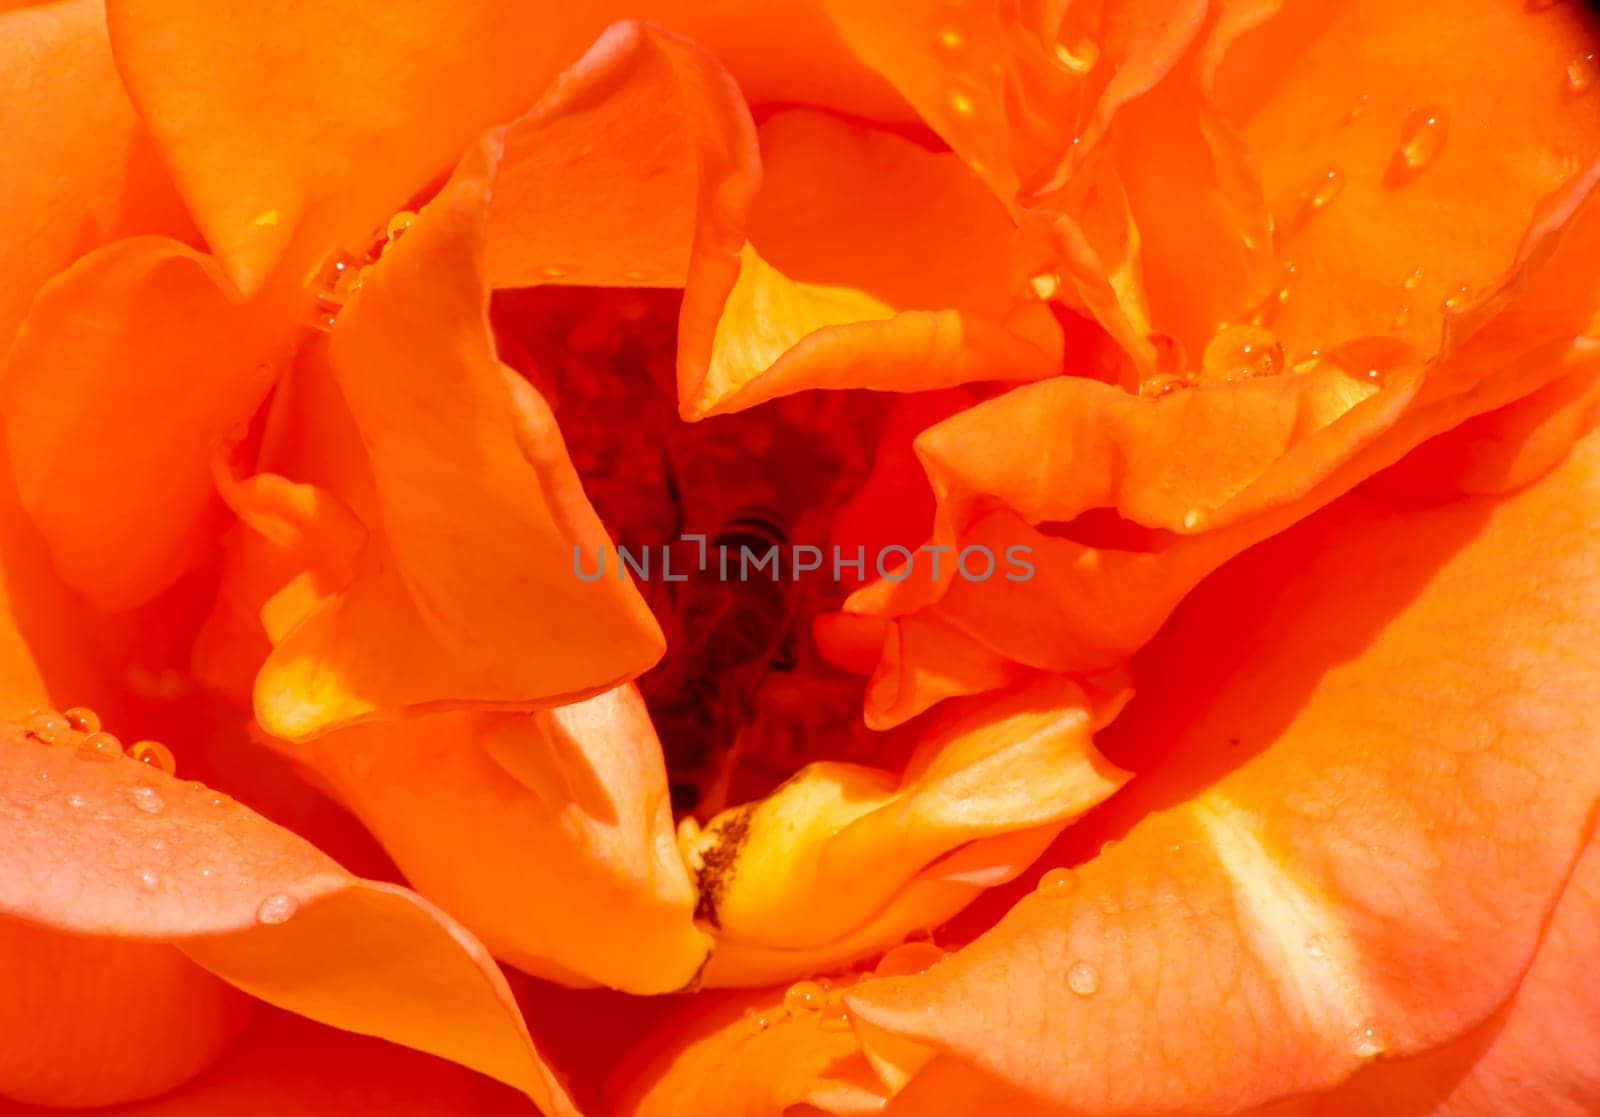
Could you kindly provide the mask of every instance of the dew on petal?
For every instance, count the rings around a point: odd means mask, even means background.
[[[1383,1044],[1376,1031],[1373,1027],[1368,1026],[1352,1030],[1350,1037],[1350,1049],[1355,1056],[1362,1058],[1369,1058],[1375,1056],[1383,1050]]]
[[[147,870],[141,870],[138,875],[138,882],[141,888],[146,891],[154,891],[157,887],[159,883],[159,879],[153,871]]]
[[[832,1004],[823,1010],[817,1025],[821,1030],[839,1032],[852,1030],[852,1019],[848,1010],[841,1004]]]
[[[46,744],[54,744],[66,734],[71,727],[67,719],[62,715],[53,711],[37,711],[30,716],[24,726],[24,730],[27,735]]]
[[[94,710],[84,707],[73,707],[65,711],[63,716],[71,727],[87,734],[99,731],[102,727],[101,720]]]
[[[79,742],[79,755],[90,758],[119,759],[124,755],[120,739],[112,734],[102,731],[89,734]]]
[[[160,742],[152,740],[139,740],[129,750],[128,755],[133,759],[156,768],[170,775],[176,771],[176,761],[170,749]]]
[[[276,893],[263,900],[256,911],[257,922],[268,925],[282,924],[291,918],[298,910],[298,903],[289,895],[282,893]]]
[[[1064,895],[1072,889],[1074,882],[1074,875],[1070,869],[1057,868],[1044,873],[1037,882],[1035,891],[1039,894],[1045,896],[1059,896]]]
[[[1202,353],[1201,376],[1203,381],[1226,382],[1276,374],[1284,370],[1283,348],[1271,330],[1259,325],[1244,324],[1224,327],[1215,334]]]
[[[74,793],[66,796],[65,801],[69,807],[76,809],[84,807],[87,802],[86,798],[80,794]]]
[[[1566,79],[1568,87],[1573,94],[1582,93],[1589,89],[1600,75],[1600,58],[1595,51],[1586,51],[1572,58],[1566,68]]]
[[[558,279],[563,278],[571,274],[571,269],[567,267],[559,265],[549,265],[541,268],[541,274],[547,278],[554,279]]]
[[[1092,70],[1100,56],[1100,49],[1097,43],[1088,39],[1083,39],[1070,49],[1064,44],[1057,44],[1054,51],[1055,58],[1063,67],[1076,74],[1086,74]]]
[[[1188,382],[1181,376],[1161,373],[1147,378],[1141,383],[1139,392],[1140,396],[1148,398],[1158,398],[1172,393],[1188,386]]]
[[[1051,271],[1038,273],[1030,277],[1028,283],[1035,296],[1041,300],[1049,300],[1054,298],[1060,289],[1060,278],[1058,273]]]
[[[1070,990],[1077,995],[1087,997],[1097,992],[1100,982],[1099,970],[1092,963],[1085,961],[1077,961],[1068,969],[1067,983]]]
[[[1469,300],[1470,290],[1466,285],[1460,285],[1455,291],[1445,297],[1441,302],[1441,310],[1445,312],[1453,312],[1462,308]]]
[[[748,1027],[755,1031],[765,1031],[770,1025],[770,1021],[766,1014],[753,1008],[744,1009],[743,1017]]]
[[[1413,291],[1420,283],[1423,275],[1421,267],[1415,269],[1402,281],[1402,288],[1407,291]]]
[[[1406,118],[1401,127],[1400,145],[1392,161],[1390,171],[1391,182],[1398,184],[1411,181],[1436,160],[1445,147],[1448,132],[1446,110],[1436,106],[1418,108]]]
[[[1391,320],[1390,324],[1391,328],[1400,329],[1406,325],[1409,319],[1410,313],[1410,307],[1402,307]]]
[[[402,210],[390,218],[385,228],[385,238],[389,241],[393,241],[405,233],[411,226],[417,218],[417,214],[407,210]]]
[[[784,1007],[792,1015],[799,1015],[807,1012],[820,1011],[826,1003],[826,994],[820,985],[813,981],[801,981],[789,986],[784,995]]]
[[[142,784],[126,789],[126,794],[136,807],[142,811],[153,814],[161,812],[165,804],[164,800],[160,794],[155,788]]]
[[[899,945],[886,952],[874,968],[874,975],[880,977],[907,976],[924,973],[946,956],[946,952],[931,942],[907,942]]]
[[[938,32],[937,37],[940,44],[947,49],[958,50],[964,45],[964,38],[961,32],[954,28],[945,28]]]
[[[1320,935],[1312,935],[1307,941],[1305,949],[1308,956],[1319,960],[1326,957],[1326,939]]]
[[[971,115],[975,110],[975,105],[971,97],[962,91],[953,91],[948,98],[952,109],[958,114],[964,116]]]
[[[1363,93],[1348,112],[1346,119],[1347,124],[1353,122],[1357,119],[1364,113],[1370,102],[1370,94]]]
[[[1335,200],[1345,186],[1345,174],[1339,167],[1329,165],[1321,169],[1313,176],[1310,184],[1303,193],[1295,221],[1296,225],[1303,225]]]

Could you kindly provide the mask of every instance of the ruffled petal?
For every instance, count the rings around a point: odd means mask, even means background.
[[[38,287],[80,255],[119,237],[155,232],[189,240],[196,235],[148,136],[135,117],[112,64],[102,0],[69,0],[65,2],[0,6],[0,133],[7,141],[0,153],[0,180],[8,184],[0,209],[0,226],[7,230],[0,242],[0,353],[4,352]]]
[[[276,299],[238,306],[224,297],[214,262],[175,241],[149,237],[119,241],[85,257],[44,287],[0,367],[0,413],[22,504],[41,530],[62,579],[103,609],[123,609],[150,599],[202,560],[226,521],[211,482],[209,459],[215,447],[257,407],[284,357],[290,328]]]
[[[1033,379],[1059,371],[1060,328],[1027,286],[1025,257],[1007,212],[955,156],[924,149],[909,139],[814,112],[777,113],[760,128],[764,182],[751,211],[737,279],[721,305],[688,292],[679,346],[679,388],[682,413],[687,419],[734,410],[809,387],[928,390],[980,379]],[[715,328],[696,315],[715,312]]]
[[[489,220],[487,277],[494,288],[559,283],[607,286],[682,286],[693,271],[699,281],[720,283],[739,244],[729,229],[761,178],[754,126],[736,85],[714,57],[684,39],[645,25],[624,22],[608,29],[578,63],[562,74],[534,107],[507,129],[504,156],[495,180]]]
[[[763,801],[726,811],[686,840],[688,857],[698,873],[699,913],[715,931],[712,955],[701,978],[710,985],[747,985],[780,980],[838,966],[898,942],[908,931],[941,923],[987,887],[1014,878],[1067,823],[1115,792],[1127,775],[1104,760],[1091,743],[1092,730],[1115,708],[1115,701],[1096,703],[1073,683],[1045,678],[921,726],[914,753],[903,773],[832,762],[810,765]]]
[[[1514,990],[1586,839],[1598,787],[1582,709],[1600,682],[1591,633],[1600,612],[1593,523],[1600,498],[1600,439],[1590,435],[1554,473],[1507,497],[1464,499],[1420,510],[1357,494],[1236,562],[1196,593],[1135,667],[1146,689],[1103,738],[1108,754],[1141,774],[1092,831],[1072,832],[1056,856],[1079,864],[1066,881],[1019,902],[991,929],[926,976],[858,988],[845,1001],[866,1023],[960,1060],[1042,1100],[1084,1113],[1229,1111],[1337,1084],[1381,1053],[1395,1058],[1425,1051],[1479,1023]],[[1040,1047],[1040,1035],[1077,1036],[1072,1045]],[[1108,835],[1122,840],[1094,857],[1095,846]]]
[[[1593,284],[1588,264],[1600,210],[1591,201],[1526,247],[1513,295],[1449,357],[1395,375],[1381,387],[1331,361],[1295,376],[1273,376],[1143,400],[1087,378],[1061,378],[1014,390],[925,431],[916,443],[940,506],[934,541],[956,550],[982,545],[998,555],[1015,546],[1030,548],[1031,577],[935,580],[926,563],[901,582],[879,581],[860,590],[846,603],[848,611],[885,619],[934,614],[991,654],[1052,671],[1094,672],[1114,667],[1150,638],[1182,595],[1221,562],[1297,520],[1442,432],[1557,383],[1593,380],[1599,355],[1593,342],[1581,336],[1593,311],[1558,294],[1565,283]],[[906,644],[886,640],[878,672],[915,677],[919,665],[906,662]],[[896,719],[891,707],[873,702],[868,713],[882,725]]]
[[[729,64],[755,100],[820,104],[869,115],[905,118],[904,106],[882,82],[857,62],[813,3],[794,0],[758,21],[737,5],[700,3],[590,4],[563,9],[477,0],[470,3],[414,0],[330,18],[326,10],[279,2],[240,17],[191,0],[111,0],[109,10],[113,47],[131,97],[153,132],[207,240],[240,290],[254,291],[286,253],[302,271],[332,247],[362,244],[374,228],[440,177],[481,130],[511,120],[534,104],[551,80],[610,23],[622,17],[649,17],[704,42]]]
[[[315,772],[375,833],[414,886],[476,931],[497,956],[534,975],[575,984],[600,983],[639,993],[667,992],[687,985],[705,959],[706,937],[693,925],[694,891],[676,845],[659,745],[637,690],[630,684],[577,704],[526,714],[440,714],[345,730],[283,751]],[[472,814],[473,825],[462,827],[463,811]]]
[[[397,711],[467,705],[521,707],[556,703],[596,693],[640,672],[661,655],[660,629],[630,582],[579,579],[574,551],[604,544],[604,530],[588,505],[548,407],[535,390],[496,361],[487,321],[483,242],[488,195],[501,145],[498,133],[486,137],[408,232],[363,273],[361,287],[338,315],[325,355],[311,354],[297,375],[304,406],[276,427],[266,466],[278,459],[292,480],[322,488],[351,510],[370,535],[348,584],[333,592],[297,579],[262,614],[275,645],[254,684],[257,715],[266,731],[291,740]]]
[[[407,890],[354,878],[311,846],[229,799],[133,760],[108,759],[87,750],[45,744],[10,725],[0,743],[0,862],[0,915],[115,957],[118,973],[144,966],[172,975],[157,988],[165,995],[179,979],[194,990],[195,1012],[216,1017],[222,1010],[205,1008],[208,985],[171,960],[172,946],[227,983],[268,1002],[334,1026],[382,1037],[460,1062],[517,1087],[552,1114],[572,1111],[565,1095],[536,1052],[502,975],[481,945],[448,917]],[[185,1042],[216,1033],[207,1027]]]

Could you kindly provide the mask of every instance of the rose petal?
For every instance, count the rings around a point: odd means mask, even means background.
[[[431,1117],[439,1113],[468,1114],[484,1112],[488,1082],[466,1069],[407,1048],[317,1024],[292,1014],[263,1008],[236,1045],[223,1059],[184,1087],[159,1098],[100,1111],[108,1117],[206,1117],[223,1112],[240,1117],[269,1117],[289,1113],[311,1117],[354,1117],[377,1112],[403,1117]],[[61,1110],[25,1107],[15,1110],[16,1117],[46,1117]],[[137,1052],[149,1044],[122,1044]]]
[[[551,1113],[570,1112],[570,1105],[531,1043],[502,975],[481,945],[440,911],[404,889],[354,878],[309,845],[225,797],[132,760],[93,758],[76,750],[37,743],[12,725],[0,742],[0,863],[0,914],[57,932],[107,942],[169,943],[220,978],[262,999],[325,1023],[399,1042],[471,1066],[520,1089]]]
[[[828,969],[899,941],[908,930],[940,924],[987,886],[1012,878],[1070,821],[1114,792],[1126,776],[1103,761],[1091,742],[1092,728],[1109,710],[1094,708],[1080,687],[1047,678],[921,726],[916,750],[903,774],[842,763],[813,763],[762,802],[725,811],[689,842],[688,857],[698,867],[701,914],[717,931],[703,979],[708,984],[756,984]]]
[[[672,1117],[707,1114],[732,1117],[816,1111],[844,1115],[872,1114],[882,1110],[885,1091],[862,1057],[856,1037],[840,1016],[838,998],[848,980],[815,987],[812,1004],[793,1012],[785,1006],[784,990],[700,995],[656,1026],[618,1066],[607,1083],[612,1109],[619,1117]]]
[[[988,196],[981,182],[948,153],[930,152],[907,139],[813,112],[778,113],[760,127],[764,182],[751,211],[740,269],[714,327],[695,319],[696,303],[687,301],[679,347],[679,387],[682,412],[688,419],[734,410],[809,387],[924,390],[980,379],[1028,379],[1052,374],[1059,369],[1060,330],[1027,289],[1016,233],[1002,206]]]
[[[101,0],[71,0],[45,4],[4,5],[0,17],[0,133],[8,138],[0,157],[0,180],[8,183],[0,216],[6,235],[0,242],[0,353],[4,352],[38,287],[78,256],[112,240],[142,233],[163,233],[186,241],[196,236],[148,136],[135,117],[113,67]]]
[[[640,993],[668,991],[686,986],[704,960],[706,939],[693,925],[694,892],[676,845],[659,745],[636,689],[630,684],[577,704],[526,714],[442,714],[343,730],[284,753],[309,766],[372,829],[415,887],[474,929],[498,956],[531,974],[576,984],[600,983]]]
[[[151,598],[200,561],[221,531],[223,510],[213,490],[209,467],[211,451],[233,427],[247,419],[269,387],[290,328],[274,298],[243,306],[231,304],[218,287],[220,274],[210,259],[172,240],[150,237],[122,240],[88,255],[43,288],[0,369],[0,412],[23,506],[39,526],[62,578],[103,609],[123,609]]]
[[[1514,989],[1583,841],[1597,788],[1580,710],[1600,681],[1600,664],[1587,637],[1600,610],[1592,523],[1600,489],[1600,440],[1589,436],[1553,474],[1506,498],[1461,500],[1417,512],[1356,495],[1234,564],[1195,595],[1137,666],[1149,688],[1107,735],[1112,754],[1142,773],[1097,832],[1132,827],[1115,847],[1077,868],[1074,885],[1022,901],[991,930],[925,978],[905,979],[897,992],[863,985],[846,1002],[866,1022],[959,1058],[1039,1098],[1086,1113],[1230,1110],[1336,1084],[1380,1052],[1399,1057],[1425,1050],[1480,1022]],[[1038,1035],[1077,1036],[1072,1045],[1040,1049]]]
[[[1600,1103],[1600,1017],[1594,1008],[1600,1001],[1600,975],[1592,963],[1600,949],[1600,845],[1591,839],[1559,901],[1533,963],[1513,998],[1489,1019],[1449,1044],[1411,1059],[1373,1064],[1342,1086],[1316,1098],[1267,1108],[1254,1117],[1332,1117],[1377,1106],[1395,1117],[1490,1117],[1504,1113],[1510,1098],[1525,1117],[1587,1117]]]
[[[255,703],[261,725],[276,736],[295,739],[375,716],[442,704],[514,707],[556,703],[598,692],[645,669],[662,651],[661,632],[633,585],[612,580],[584,583],[575,574],[572,549],[606,540],[563,448],[550,409],[532,388],[497,363],[488,329],[482,250],[488,195],[499,153],[500,137],[492,133],[465,160],[444,191],[362,277],[362,287],[338,315],[322,370],[314,360],[303,369],[306,425],[284,424],[276,453],[351,508],[371,535],[350,585],[324,597],[290,588],[294,601],[275,601],[275,647],[256,680]]]
[[[691,249],[708,258],[698,266],[726,270],[728,246],[718,245],[718,233],[746,203],[761,175],[754,128],[736,85],[715,58],[682,38],[634,22],[609,27],[578,63],[562,74],[534,107],[507,129],[505,154],[495,181],[490,211],[488,277],[495,288],[550,283],[622,286],[683,286],[691,270]]]
[[[252,292],[287,252],[302,271],[331,247],[360,243],[419,191],[442,176],[475,135],[524,111],[608,23],[625,16],[653,18],[700,40],[729,61],[757,99],[819,103],[882,115],[905,115],[895,96],[854,60],[813,4],[796,0],[769,19],[753,20],[738,6],[672,2],[630,6],[609,3],[561,9],[496,2],[452,3],[418,0],[330,17],[321,9],[280,1],[240,19],[193,0],[112,0],[109,7],[113,46],[131,97],[152,129],[201,228],[237,286]],[[818,47],[820,54],[788,54],[802,45]]]

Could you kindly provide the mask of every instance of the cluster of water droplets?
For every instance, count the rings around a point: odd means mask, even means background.
[[[411,211],[401,211],[389,220],[384,227],[372,237],[364,251],[357,253],[340,250],[328,256],[308,279],[306,285],[312,296],[312,315],[310,324],[320,331],[332,330],[341,309],[361,289],[364,272],[379,260],[386,249],[410,228],[417,215]]]
[[[73,707],[63,712],[42,708],[32,711],[23,726],[24,736],[52,747],[73,749],[83,759],[117,760],[125,757],[150,766],[171,775],[177,769],[172,751],[159,741],[142,739],[125,748],[119,737],[103,730],[101,720],[93,710],[85,707]]]

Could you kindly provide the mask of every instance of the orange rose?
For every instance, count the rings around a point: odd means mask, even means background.
[[[242,12],[183,0],[61,0],[0,11],[9,240],[0,249],[0,826],[1,1097],[40,1107],[120,1105],[138,1112],[518,1112],[578,1113],[1575,1114],[1600,1110],[1592,696],[1600,691],[1597,563],[1600,100],[1596,30],[1576,4],[1182,3],[956,5],[798,0],[772,8],[401,3],[351,13],[287,2]]]

